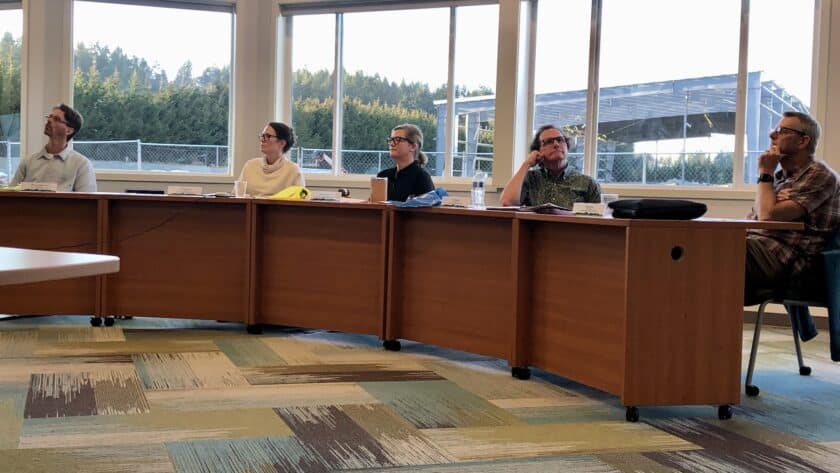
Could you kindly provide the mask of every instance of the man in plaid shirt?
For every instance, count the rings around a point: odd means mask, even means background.
[[[745,305],[753,305],[761,302],[758,292],[764,289],[776,289],[782,287],[789,279],[806,278],[828,242],[832,239],[840,223],[840,176],[823,162],[813,159],[820,134],[820,125],[809,115],[797,112],[785,112],[775,129],[770,132],[771,147],[758,158],[759,176],[754,206],[748,217],[756,220],[800,221],[804,223],[804,231],[774,230],[749,230],[746,244]],[[778,164],[782,170],[776,171]]]

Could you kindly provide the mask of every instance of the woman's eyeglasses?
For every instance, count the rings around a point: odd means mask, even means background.
[[[406,142],[412,144],[414,142],[407,138],[398,136],[393,136],[395,137],[389,137],[386,142],[390,145],[395,146],[402,142]]]
[[[266,142],[270,141],[273,138],[277,138],[277,136],[276,135],[266,134],[261,134],[257,136],[259,136],[259,140],[262,142]]]

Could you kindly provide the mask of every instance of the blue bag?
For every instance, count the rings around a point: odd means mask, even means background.
[[[400,201],[389,201],[387,202],[397,207],[429,207],[440,206],[442,202],[442,198],[449,194],[442,188],[438,188],[436,189],[412,198],[404,202]]]

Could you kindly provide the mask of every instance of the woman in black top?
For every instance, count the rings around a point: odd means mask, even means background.
[[[410,197],[420,195],[435,189],[430,175],[425,168],[429,158],[421,151],[423,143],[423,134],[418,126],[411,124],[404,124],[394,127],[388,140],[390,156],[397,166],[379,172],[376,177],[386,177],[388,181],[388,200],[397,201],[406,201]]]

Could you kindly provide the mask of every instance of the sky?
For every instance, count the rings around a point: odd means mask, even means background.
[[[604,0],[600,79],[603,86],[627,84],[737,72],[740,1],[727,0],[705,0],[701,2],[675,2],[671,0]],[[232,26],[230,16],[222,13],[77,1],[75,7],[74,42],[95,43],[121,47],[127,54],[142,57],[165,71],[171,79],[186,60],[192,61],[195,76],[209,66],[222,67],[230,62]],[[435,87],[446,82],[449,8],[420,10],[345,14],[345,67],[351,72],[361,70],[397,81],[422,81]],[[753,0],[751,9],[749,70],[761,70],[806,103],[810,101],[811,36],[814,0]],[[535,84],[538,93],[587,88],[590,11],[590,0],[540,1]],[[498,13],[495,5],[459,7],[456,82],[472,88],[483,86],[495,89]],[[332,70],[334,15],[301,16],[295,19],[295,67]],[[20,12],[0,11],[0,17],[9,32],[20,36]],[[779,35],[781,23],[789,30],[802,33]],[[662,18],[681,18],[685,21],[666,21]]]
[[[600,85],[608,86],[737,73],[740,11],[740,2],[733,0],[708,0],[689,2],[666,0],[603,0]],[[195,77],[208,67],[221,67],[230,63],[232,18],[224,13],[76,1],[75,6],[74,42],[120,46],[126,54],[144,58],[173,79],[184,61],[191,60]],[[447,82],[449,8],[344,14],[345,46],[345,68],[352,73],[358,71],[387,77],[390,81],[423,82],[434,88]],[[758,0],[751,2],[748,70],[764,72],[763,80],[772,79],[806,104],[810,102],[811,56],[814,0]],[[536,93],[586,89],[587,83],[591,0],[542,0],[539,5],[535,83]],[[482,86],[495,90],[498,18],[498,6],[492,5],[462,7],[458,8],[455,83],[473,89]],[[333,69],[335,15],[314,15],[294,18],[294,67],[312,70]],[[22,16],[18,11],[0,11],[0,27],[20,37]],[[733,149],[732,137],[715,136],[696,140],[693,146],[704,149]],[[682,144],[662,142],[636,146],[644,151],[651,147],[661,152],[677,148]]]

